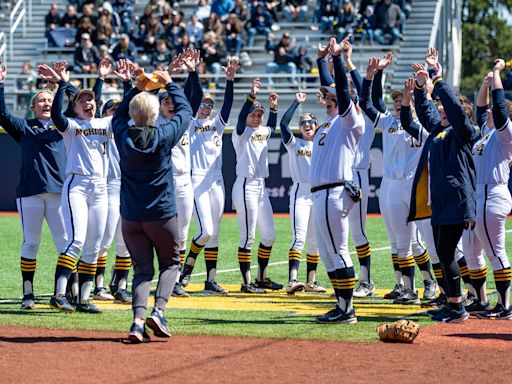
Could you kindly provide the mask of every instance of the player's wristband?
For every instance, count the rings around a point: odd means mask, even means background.
[[[247,97],[247,98],[251,103],[255,101],[255,97],[254,97],[249,94]]]
[[[425,88],[425,84],[422,86],[420,86],[415,80],[415,87],[416,89],[421,91],[422,90]]]
[[[273,113],[277,113],[278,109],[277,108],[275,109],[270,108],[270,112]]]
[[[443,79],[440,74],[439,76],[435,76],[433,79],[433,83],[434,85],[440,81],[444,80]]]
[[[348,65],[349,72],[351,72],[356,69],[356,66],[351,63],[352,64]]]

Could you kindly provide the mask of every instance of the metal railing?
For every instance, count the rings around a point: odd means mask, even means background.
[[[2,57],[2,60],[5,65],[6,60],[7,48],[7,40],[6,35],[4,32],[0,32],[0,57]]]
[[[19,0],[13,8],[10,14],[9,33],[9,59],[11,60],[13,59],[14,43],[14,34],[21,22],[22,26],[22,36],[25,37],[26,31],[26,17],[25,19],[26,11],[25,0]],[[31,7],[31,1],[28,6]]]

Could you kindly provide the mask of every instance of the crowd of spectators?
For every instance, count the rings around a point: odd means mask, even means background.
[[[257,35],[266,40],[265,48],[274,54],[274,62],[267,64],[267,73],[283,71],[291,74],[290,81],[296,81],[295,74],[311,71],[312,64],[305,47],[296,47],[293,37],[284,35],[277,44],[272,33],[279,29],[277,20],[309,23],[312,29],[341,39],[350,33],[358,43],[373,44],[393,44],[401,37],[405,27],[405,21],[411,10],[411,0],[318,0],[315,12],[308,12],[309,0],[199,0],[192,14],[186,20],[179,7],[179,1],[148,0],[141,15],[134,14],[134,0],[113,0],[109,1],[71,0],[62,14],[57,4],[52,4],[46,19],[48,46],[67,46],[75,48],[74,61],[70,67],[77,73],[94,73],[101,58],[108,55],[115,60],[125,58],[143,63],[152,69],[164,66],[172,56],[181,53],[188,48],[200,49],[203,57],[202,69],[213,74],[213,86],[218,87],[222,63],[230,56],[235,56],[247,64],[251,63],[244,48],[253,48]]]

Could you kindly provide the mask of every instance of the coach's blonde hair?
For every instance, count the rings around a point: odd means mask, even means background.
[[[158,98],[155,96],[146,92],[143,92],[136,95],[131,101],[129,105],[129,116],[134,122],[137,127],[145,127],[154,126],[156,122],[159,112],[160,107]]]

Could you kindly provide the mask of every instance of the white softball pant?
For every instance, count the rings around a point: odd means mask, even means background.
[[[178,230],[179,238],[179,249],[182,250],[186,249],[189,228],[192,216],[194,199],[194,194],[191,177],[190,173],[173,173],[175,198],[177,211],[179,232]]]
[[[390,179],[384,176],[381,181],[381,184],[379,190],[379,203],[380,211],[382,215],[390,244],[391,250],[391,254],[397,254],[397,244],[396,239],[390,220],[390,216],[392,213],[389,209],[388,201],[389,197],[388,195],[388,191],[390,187]]]
[[[255,239],[256,224],[261,232],[261,244],[268,247],[272,246],[275,239],[275,228],[272,209],[265,185],[265,180],[261,178],[251,178],[237,177],[233,187],[232,198],[237,213],[237,217],[240,231],[240,240],[239,247],[247,249],[251,249]]]
[[[358,170],[353,169],[354,181],[361,188],[362,194],[362,198],[359,202],[355,203],[348,216],[349,220],[350,230],[353,242],[356,247],[370,243],[366,235],[366,224],[368,205],[369,183],[368,169]]]
[[[101,250],[106,252],[110,247],[115,235],[116,241],[116,254],[117,256],[126,258],[130,256],[122,235],[120,215],[120,192],[121,182],[118,178],[113,180],[108,180],[107,184],[108,206],[107,221],[100,248]]]
[[[318,255],[318,248],[314,226],[313,201],[311,191],[311,185],[308,183],[293,183],[290,193],[290,200],[289,204],[290,216],[292,227],[292,242],[290,248],[302,252],[307,240],[308,249],[307,253],[313,255]]]
[[[23,240],[21,251],[21,257],[32,260],[36,259],[41,240],[41,236],[43,221],[45,218],[52,235],[57,252],[61,251],[67,243],[67,240],[61,208],[61,194],[57,193],[43,193],[31,196],[17,198],[16,201],[22,228]]]
[[[485,185],[478,184],[477,187],[477,209],[475,230],[476,234],[492,265],[494,270],[500,270],[511,267],[505,248],[505,242],[506,234],[505,230],[507,215],[512,211],[512,200],[508,186],[504,184],[496,185],[489,184]]]
[[[193,172],[192,177],[192,183],[194,191],[194,216],[198,225],[198,231],[194,236],[194,241],[200,245],[204,245],[208,248],[214,248],[218,246],[218,236],[220,229],[221,221],[224,209],[225,193],[223,178],[221,173],[209,173],[206,175]]]
[[[426,219],[414,221],[416,225],[427,248],[432,263],[436,264],[440,263],[439,257],[438,257],[433,234],[433,231],[430,218]],[[421,246],[421,242],[418,236],[413,236],[413,244],[416,237],[416,242]],[[414,248],[412,253],[414,254]],[[414,255],[419,256],[417,254]]]
[[[107,220],[108,206],[108,199],[106,182],[106,178],[93,177],[70,174],[64,183],[61,202],[62,206],[62,210],[68,241],[61,253],[72,257],[78,259],[82,250],[82,259],[85,263],[92,264],[96,264],[102,238],[104,233]]]
[[[344,186],[340,186],[317,191],[313,193],[314,211],[315,224],[318,246],[321,258],[326,268],[327,272],[331,272],[340,269],[352,267],[353,263],[349,254],[348,244],[349,228],[348,215],[354,203],[346,192]]]

